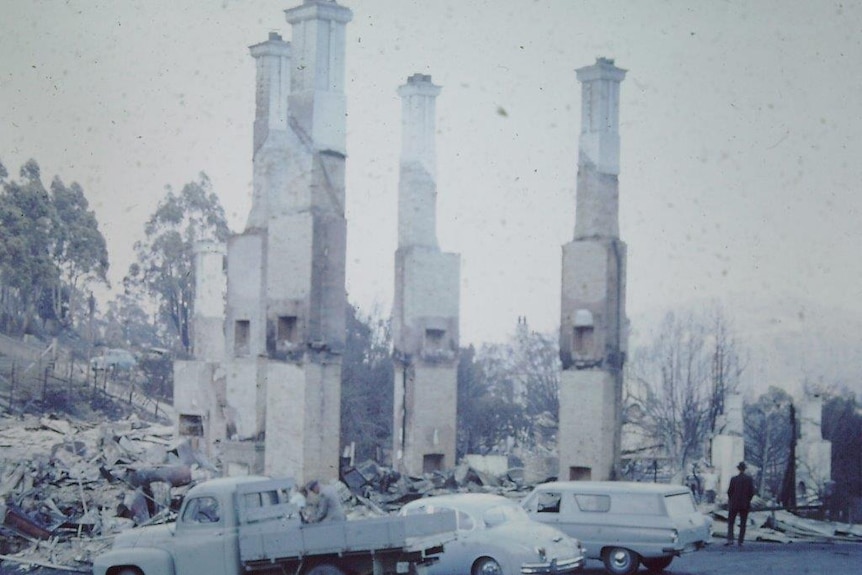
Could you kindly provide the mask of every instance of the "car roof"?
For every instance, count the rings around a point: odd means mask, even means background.
[[[405,505],[402,509],[414,509],[423,506],[431,505],[445,507],[449,507],[471,513],[480,513],[492,507],[503,505],[518,506],[517,502],[503,496],[493,494],[477,493],[462,493],[458,494],[451,494],[430,496],[415,500]]]
[[[196,495],[200,493],[208,494],[230,492],[234,491],[238,485],[264,481],[268,481],[269,477],[261,476],[249,475],[247,476],[234,476],[217,478],[208,480],[195,486],[188,492],[187,497]]]
[[[554,481],[535,486],[536,491],[558,490],[597,493],[641,493],[667,495],[689,492],[689,488],[685,486],[669,484],[639,482],[595,481]]]

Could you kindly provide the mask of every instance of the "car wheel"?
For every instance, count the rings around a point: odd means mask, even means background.
[[[345,572],[337,566],[329,564],[320,564],[313,567],[306,571],[306,575],[345,575]]]
[[[478,560],[474,565],[471,572],[472,575],[502,575],[502,569],[499,563],[492,558],[486,557]]]
[[[645,567],[652,573],[659,573],[669,566],[673,560],[673,556],[665,556],[667,557],[649,558],[644,558],[641,560]]]
[[[613,547],[605,550],[603,554],[603,560],[606,570],[613,575],[632,575],[637,571],[639,564],[639,556],[629,549],[618,547]]]
[[[117,575],[142,575],[142,573],[139,569],[131,567],[125,567],[114,574]]]

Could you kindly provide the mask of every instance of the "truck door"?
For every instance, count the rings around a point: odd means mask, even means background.
[[[209,496],[202,496],[188,500],[183,510],[182,516],[178,518],[176,535],[173,539],[176,575],[195,575],[199,574],[216,575],[226,575],[235,568],[235,561],[226,557],[226,542],[230,535],[227,531],[225,512],[216,498]]]

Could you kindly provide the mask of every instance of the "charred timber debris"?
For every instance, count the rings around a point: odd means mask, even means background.
[[[173,520],[187,490],[198,482],[218,476],[217,469],[185,440],[176,440],[173,427],[145,422],[134,416],[122,421],[97,423],[75,422],[54,416],[0,417],[0,564],[54,568],[88,573],[93,558],[110,547],[114,534],[140,526]],[[465,463],[449,470],[432,472],[418,477],[404,475],[370,461],[342,468],[339,489],[350,519],[391,514],[409,501],[430,495],[454,492],[492,492],[519,499],[532,489],[517,466],[498,476],[482,472]],[[862,541],[862,527],[803,519],[785,511],[755,510],[750,517],[753,538],[770,541],[825,540]],[[712,531],[720,536],[727,512],[717,508],[707,510],[716,521]]]

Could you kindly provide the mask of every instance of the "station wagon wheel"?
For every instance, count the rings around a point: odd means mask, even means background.
[[[323,564],[319,564],[309,569],[306,573],[306,575],[345,575],[344,571],[338,567],[331,564],[325,563]]]
[[[603,553],[603,560],[606,570],[613,575],[632,575],[637,571],[639,564],[639,556],[631,550],[620,547],[612,547],[607,549]]]
[[[480,559],[475,563],[471,572],[471,575],[502,575],[502,569],[499,563],[492,558],[486,557]]]
[[[644,558],[641,560],[645,567],[652,573],[659,573],[669,566],[673,560],[673,556],[664,556],[666,557],[650,558]]]

